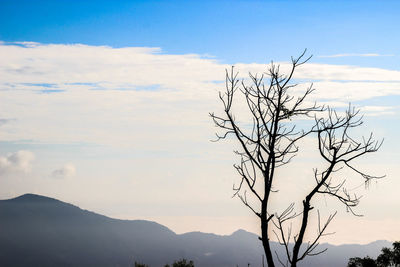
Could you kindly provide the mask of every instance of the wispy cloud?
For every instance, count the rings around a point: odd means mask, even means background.
[[[395,115],[396,113],[396,108],[398,107],[392,106],[365,106],[361,107],[361,112],[365,112],[366,115],[371,116],[378,116],[391,115]]]
[[[386,54],[368,53],[363,54],[353,53],[343,53],[343,54],[325,55],[317,56],[320,58],[331,58],[348,57],[391,57],[396,55],[390,54]]]
[[[216,60],[193,54],[179,55],[162,54],[160,48],[135,47],[115,48],[104,46],[73,45],[28,43],[26,46],[5,44],[0,46],[0,98],[2,102],[0,113],[5,118],[16,118],[15,123],[8,123],[2,126],[0,137],[2,141],[27,140],[60,143],[83,142],[119,145],[147,149],[149,143],[161,150],[170,151],[180,143],[203,139],[208,140],[207,134],[212,134],[214,130],[206,115],[211,111],[219,111],[220,105],[216,92],[223,89],[224,71],[231,65],[220,63]],[[332,106],[389,95],[400,95],[400,71],[377,68],[366,68],[354,66],[309,63],[302,66],[295,72],[295,78],[307,82],[299,85],[298,91],[313,80],[316,90],[311,100],[324,101]],[[240,77],[246,78],[248,72],[264,73],[268,64],[249,64],[237,63],[234,68],[240,72]],[[289,62],[281,62],[281,69],[284,73],[291,67]]]
[[[51,175],[54,178],[64,178],[71,177],[76,175],[76,169],[74,165],[70,163],[66,164],[60,168],[53,171]]]
[[[16,152],[8,154],[8,155],[0,157],[0,174],[7,174],[13,172],[19,173],[20,172],[24,173],[28,173],[31,171],[32,163],[35,157],[33,153],[29,151],[21,150]]]
[[[0,118],[0,126],[1,126],[15,120],[16,119],[12,119]]]

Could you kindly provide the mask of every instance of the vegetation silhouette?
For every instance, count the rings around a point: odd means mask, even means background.
[[[271,64],[266,73],[259,75],[249,74],[250,84],[238,79],[238,72],[234,72],[234,67],[226,73],[225,92],[218,93],[224,109],[223,115],[209,114],[220,131],[215,142],[233,136],[238,142],[240,150],[234,152],[240,157],[240,163],[234,165],[241,179],[239,185],[233,188],[235,194],[259,219],[261,226],[261,238],[268,266],[274,267],[277,260],[281,265],[294,267],[307,256],[315,256],[326,250],[316,250],[321,237],[328,235],[326,229],[335,216],[335,211],[322,223],[319,211],[313,211],[313,200],[318,195],[334,198],[342,203],[348,211],[356,215],[352,209],[359,204],[360,197],[350,193],[346,186],[346,180],[336,180],[333,174],[343,169],[347,169],[361,176],[367,185],[373,179],[384,177],[372,176],[362,171],[353,164],[356,159],[378,150],[383,142],[374,140],[372,133],[366,138],[359,140],[350,135],[350,131],[362,124],[362,119],[359,115],[359,111],[349,106],[343,115],[328,106],[307,103],[308,98],[314,90],[311,84],[302,94],[294,95],[296,85],[292,81],[295,70],[308,61],[311,57],[305,58],[306,49],[298,58],[292,58],[291,69],[287,75],[282,74],[279,65]],[[315,136],[316,141],[315,145],[327,166],[320,170],[315,167],[312,179],[316,182],[302,200],[302,211],[296,212],[294,201],[284,210],[278,211],[271,206],[271,195],[278,192],[276,185],[276,168],[287,166],[299,150],[299,141],[308,136]],[[304,239],[312,212],[317,218],[317,235],[309,240]],[[285,259],[280,258],[276,251],[274,257],[270,242],[272,233],[285,249]],[[235,117],[239,114],[244,119],[244,110],[235,110],[240,96],[248,113],[245,122]],[[301,130],[299,121],[307,118],[314,123],[310,126]],[[300,220],[298,230],[292,229],[292,224],[298,216]]]
[[[347,266],[350,267],[399,267],[400,265],[400,242],[398,241],[393,243],[393,249],[387,248],[386,247],[382,248],[381,253],[377,258],[376,260],[373,259],[368,256],[361,258],[360,257],[350,258]]]
[[[164,267],[194,267],[194,262],[192,260],[188,261],[184,258],[177,261],[174,261],[171,266],[168,264],[164,265]],[[148,267],[150,266],[142,263],[135,262],[134,265],[134,267]]]
[[[148,265],[141,263],[135,262],[134,265],[134,267],[150,267]]]
[[[367,256],[368,257],[361,258],[357,257],[355,258],[350,258],[348,265],[348,267],[375,267],[377,266],[375,260]]]
[[[174,261],[174,264],[173,262],[172,267],[194,267],[194,262],[192,260],[188,261],[185,259],[181,259],[178,261]],[[169,266],[171,265],[167,264],[163,267],[171,267]]]

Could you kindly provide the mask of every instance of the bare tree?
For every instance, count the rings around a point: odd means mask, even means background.
[[[241,178],[239,185],[234,188],[234,196],[238,196],[243,203],[259,218],[261,225],[261,240],[263,245],[268,266],[275,266],[275,260],[285,266],[295,266],[307,256],[317,255],[323,252],[316,249],[322,236],[327,235],[326,230],[336,213],[331,214],[325,222],[321,222],[320,214],[317,210],[318,232],[314,239],[306,241],[305,237],[310,215],[313,209],[312,200],[317,194],[332,197],[343,203],[347,210],[355,214],[353,209],[359,202],[359,197],[348,192],[345,185],[345,180],[336,182],[332,174],[344,168],[348,168],[361,176],[367,183],[372,179],[381,177],[368,175],[353,165],[353,160],[379,149],[382,143],[374,140],[372,134],[367,138],[363,138],[359,141],[350,136],[350,130],[361,125],[362,121],[358,110],[349,107],[343,116],[328,107],[312,104],[307,104],[306,98],[314,91],[311,84],[299,97],[294,97],[291,91],[296,85],[291,81],[296,68],[308,61],[312,57],[304,58],[306,50],[297,58],[292,58],[291,71],[286,75],[280,74],[280,67],[272,63],[267,72],[261,76],[249,74],[250,86],[243,80],[238,80],[238,75],[232,67],[231,71],[226,71],[226,91],[218,95],[224,107],[224,114],[220,116],[210,113],[215,125],[223,131],[217,135],[217,140],[225,139],[232,135],[239,142],[240,150],[234,152],[240,157],[240,163],[234,166]],[[270,204],[271,193],[276,193],[275,183],[277,168],[287,165],[299,150],[299,141],[309,135],[314,135],[320,156],[326,161],[327,168],[322,170],[315,169],[313,178],[315,184],[302,201],[302,212],[296,212],[294,202],[286,209],[281,212],[274,212]],[[238,95],[244,98],[251,120],[251,128],[248,123],[241,123],[236,118],[233,111],[234,101]],[[286,259],[279,259],[277,252],[274,257],[270,244],[270,237],[272,233],[286,251]],[[306,118],[314,123],[307,130],[299,128],[299,119]],[[297,216],[300,220],[299,229],[292,233],[292,224]],[[249,201],[247,197],[248,190],[254,201]]]

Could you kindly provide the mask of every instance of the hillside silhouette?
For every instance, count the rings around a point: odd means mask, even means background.
[[[249,263],[253,266],[261,266],[262,246],[256,235],[243,230],[239,230],[228,236],[223,236],[198,232],[192,232],[179,235],[164,226],[154,222],[142,220],[122,220],[114,219],[88,211],[67,203],[52,198],[31,194],[26,194],[16,198],[7,200],[0,200],[0,266],[131,266],[135,261],[142,262],[154,267],[161,266],[180,258],[186,258],[194,261],[195,266],[245,266]],[[366,245],[350,245],[334,246],[322,243],[321,248],[328,247],[328,252],[303,262],[300,266],[345,266],[350,257],[365,256],[377,257],[382,247],[392,245],[386,241],[379,241]],[[273,247],[279,254],[283,252],[278,244],[273,243]]]

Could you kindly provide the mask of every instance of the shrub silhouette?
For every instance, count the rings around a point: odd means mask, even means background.
[[[348,267],[377,267],[376,261],[373,259],[367,256],[368,257],[360,258],[359,257],[351,258],[349,260]]]
[[[172,267],[194,267],[194,262],[190,260],[188,263],[186,259],[182,259],[178,261],[174,261],[174,264],[173,262]],[[169,266],[171,265],[167,264],[163,267],[171,267]]]
[[[378,256],[376,260],[373,259],[369,257],[359,258],[360,257],[350,258],[347,267],[390,267],[388,266],[400,267],[400,241],[398,241],[393,243],[393,249],[390,249],[385,247],[381,250],[381,254]]]

